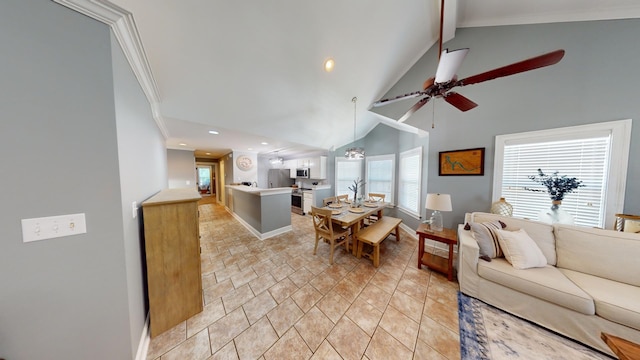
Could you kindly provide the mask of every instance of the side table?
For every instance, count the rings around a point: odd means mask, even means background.
[[[618,356],[620,360],[629,360],[640,359],[640,345],[613,335],[606,333],[602,332],[601,337],[613,352]]]
[[[453,249],[453,245],[457,244],[457,230],[445,228],[441,231],[434,231],[430,229],[430,225],[426,224],[420,224],[416,232],[419,237],[418,267],[419,269],[424,265],[432,269],[447,274],[448,281],[453,281],[453,258],[454,254]],[[449,250],[447,259],[424,251],[425,247],[424,240],[428,239],[448,244]]]

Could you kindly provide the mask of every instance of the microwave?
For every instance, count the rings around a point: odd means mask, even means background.
[[[309,168],[300,168],[296,169],[296,177],[299,178],[309,178],[310,176],[310,172]]]

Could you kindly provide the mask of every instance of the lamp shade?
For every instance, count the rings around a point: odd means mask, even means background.
[[[441,211],[452,211],[451,198],[449,194],[429,193],[426,199],[426,209]]]

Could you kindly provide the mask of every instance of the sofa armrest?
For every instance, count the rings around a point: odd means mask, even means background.
[[[460,224],[458,227],[458,237],[459,241],[458,248],[458,280],[460,287],[460,291],[466,294],[474,297],[478,297],[478,289],[479,277],[477,272],[479,255],[479,247],[476,241],[472,236],[470,231],[464,229],[464,225]]]

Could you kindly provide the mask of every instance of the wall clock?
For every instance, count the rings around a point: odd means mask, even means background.
[[[241,170],[246,171],[250,170],[253,166],[253,163],[251,158],[245,155],[242,155],[237,158],[236,159],[236,163],[237,167]]]

